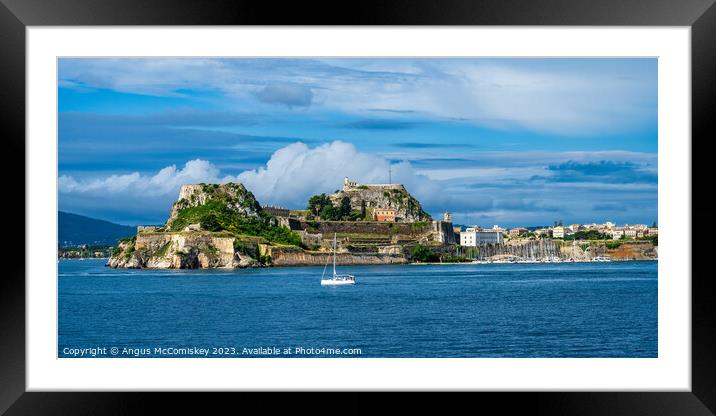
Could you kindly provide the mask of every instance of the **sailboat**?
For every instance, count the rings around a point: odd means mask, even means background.
[[[336,269],[336,233],[334,233],[333,252],[333,274],[332,278],[325,278],[324,279],[328,263],[327,261],[321,278],[321,286],[338,285],[351,285],[355,284],[355,276],[348,274],[337,274]]]

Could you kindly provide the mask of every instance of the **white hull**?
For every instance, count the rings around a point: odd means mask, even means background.
[[[354,285],[356,281],[352,280],[340,280],[325,279],[321,280],[321,286],[342,285]]]
[[[321,286],[355,285],[355,276],[348,274],[336,274],[336,233],[334,233],[333,252],[333,275],[331,279],[324,279],[325,274],[328,263],[327,262],[321,277]]]

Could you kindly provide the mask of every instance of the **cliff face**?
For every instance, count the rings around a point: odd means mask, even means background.
[[[229,268],[258,266],[257,260],[234,250],[234,238],[201,233],[140,233],[132,240],[122,242],[118,248],[118,252],[111,257],[107,265],[114,268],[152,268],[156,269],[167,268]]]
[[[134,237],[120,242],[106,265],[115,268],[217,268],[252,267],[261,265],[257,257],[249,254],[256,251],[256,243],[246,244],[247,237],[239,234],[251,233],[270,232],[276,229],[275,218],[263,214],[261,207],[252,194],[240,183],[228,183],[226,184],[189,184],[181,187],[178,199],[172,206],[170,215],[164,227],[138,227],[138,234]],[[262,237],[253,237],[257,241],[263,241]]]
[[[375,208],[392,208],[396,209],[396,222],[405,222],[428,221],[432,220],[431,216],[423,210],[420,204],[406,189],[403,185],[397,184],[378,184],[362,185],[349,182],[346,179],[343,190],[331,195],[330,198],[334,206],[339,206],[342,199],[347,196],[350,199],[351,209],[358,211],[365,209],[370,216]]]

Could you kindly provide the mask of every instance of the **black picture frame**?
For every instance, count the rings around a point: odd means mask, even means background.
[[[690,26],[692,39],[692,173],[694,195],[711,194],[709,184],[701,188],[694,186],[707,178],[708,152],[693,152],[695,144],[701,151],[712,136],[716,107],[716,7],[713,0],[670,1],[666,0],[542,0],[538,1],[496,0],[476,2],[467,0],[415,1],[363,1],[355,4],[290,2],[279,5],[269,2],[230,1],[126,0],[44,0],[0,0],[0,77],[0,123],[5,151],[12,163],[5,162],[11,179],[4,186],[6,194],[25,195],[25,182],[16,179],[18,171],[25,167],[25,94],[25,30],[27,26],[127,25],[451,25]],[[692,281],[692,387],[690,392],[480,393],[478,397],[457,401],[424,394],[380,405],[381,410],[407,410],[406,406],[428,410],[432,407],[444,413],[459,409],[456,405],[487,409],[496,405],[503,411],[525,411],[548,414],[642,414],[715,415],[716,411],[716,300],[713,277],[706,273],[697,273],[692,261],[692,276],[678,276]],[[12,258],[0,279],[0,413],[11,415],[36,414],[134,414],[146,411],[151,400],[185,409],[206,412],[209,404],[224,400],[236,409],[236,399],[221,395],[190,394],[110,393],[42,393],[25,392],[25,262],[31,247],[26,248],[22,262],[17,258],[20,236],[25,247],[24,226],[31,218],[26,217],[24,197],[22,207],[15,201],[13,217],[4,224],[14,234],[12,247],[5,247],[6,255]],[[265,395],[249,401],[267,411],[279,406],[296,410],[304,405],[317,409],[317,398],[310,394],[281,401],[266,400]],[[361,396],[340,394],[332,397],[341,403],[341,412],[371,411],[379,406]],[[692,219],[684,219],[684,226],[693,229],[692,224],[707,224],[707,205],[695,206],[692,199]],[[693,259],[707,259],[706,244],[697,245],[695,239],[690,241]],[[243,397],[241,407],[250,406]]]

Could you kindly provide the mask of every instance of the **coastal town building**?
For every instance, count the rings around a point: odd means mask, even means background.
[[[469,227],[464,231],[460,232],[460,245],[464,246],[473,247],[486,244],[503,244],[503,235],[501,231],[487,230],[482,230],[478,227]]]
[[[528,231],[526,228],[516,227],[518,228],[513,228],[509,230],[509,236],[512,237],[518,237],[524,235],[528,233]]]
[[[392,208],[376,208],[373,212],[375,221],[382,222],[396,222],[396,209]]]
[[[561,226],[557,226],[552,229],[552,236],[555,238],[564,238],[565,236],[565,227]]]
[[[506,229],[501,227],[498,225],[493,225],[493,226],[490,230],[494,232],[497,232],[502,234],[506,234],[507,232],[507,230]]]

